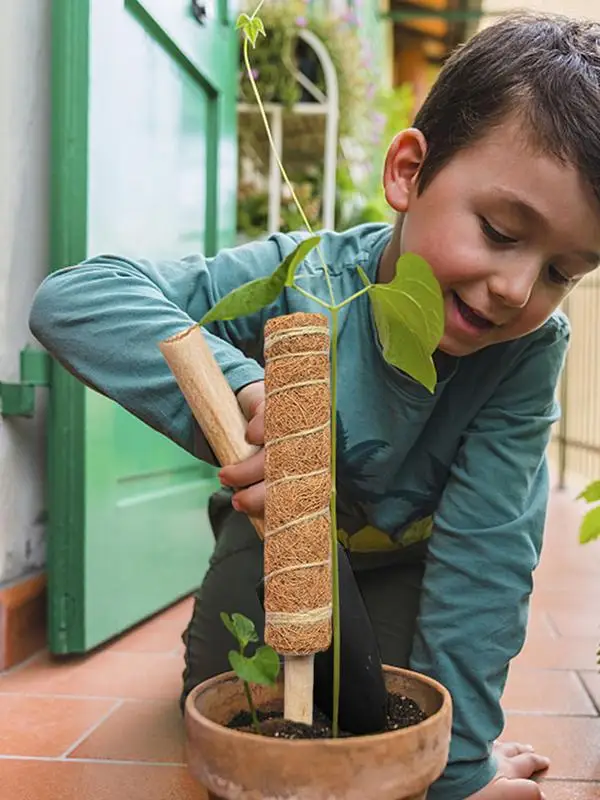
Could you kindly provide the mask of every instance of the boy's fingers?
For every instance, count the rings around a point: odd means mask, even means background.
[[[508,799],[509,797],[515,800],[545,800],[545,796],[539,786],[534,782],[530,780],[513,780],[509,782],[510,792],[503,795]]]
[[[235,494],[232,500],[232,504],[235,510],[249,514],[249,515],[258,517],[264,515],[265,493],[265,487],[264,482],[260,482],[246,489],[241,490]]]
[[[502,777],[489,784],[479,792],[469,798],[469,800],[546,800],[545,796],[540,787],[534,781],[523,779],[510,779],[506,777]]]
[[[525,779],[529,778],[535,774],[549,768],[550,762],[549,758],[532,753],[523,753],[512,758],[507,762],[506,767],[511,773],[506,777]]]
[[[251,419],[247,427],[246,436],[246,440],[251,444],[262,446],[264,443],[264,414],[260,413]]]
[[[260,406],[264,404],[264,382],[260,381],[248,385],[239,391],[237,396],[239,404],[247,420],[252,418],[259,410]]]
[[[523,744],[516,742],[497,742],[494,747],[494,752],[499,755],[505,756],[511,758],[523,753],[529,753],[534,751],[533,745]]]
[[[247,487],[262,481],[264,478],[264,450],[261,449],[247,459],[235,465],[230,465],[221,469],[219,473],[219,479],[223,485],[233,488],[238,488]]]

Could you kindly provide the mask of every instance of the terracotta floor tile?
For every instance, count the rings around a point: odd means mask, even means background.
[[[542,787],[547,800],[598,800],[600,797],[600,783],[581,783],[546,780],[541,783]]]
[[[533,635],[528,638],[521,654],[515,659],[514,663],[522,667],[545,669],[576,670],[593,670],[595,666],[598,641],[595,637],[558,637]]]
[[[553,627],[560,636],[565,636],[596,637],[600,643],[600,613],[596,610],[592,610],[588,608],[587,612],[582,609],[575,613],[571,610],[553,611],[549,612],[550,620]]]
[[[580,673],[582,679],[592,697],[597,709],[600,710],[600,673],[597,671],[593,672],[584,672]]]
[[[503,740],[531,743],[540,754],[548,756],[552,762],[548,777],[554,779],[560,779],[576,781],[600,781],[600,718],[572,717],[554,717],[550,720],[545,716],[513,714],[508,714]]]
[[[72,761],[58,761],[0,760],[0,800],[206,800],[206,793],[189,775],[187,768],[143,765],[126,765],[87,763]]]
[[[118,704],[111,700],[35,697],[18,695],[0,695],[0,755],[55,757],[61,756],[82,736],[93,726],[101,721]]]
[[[183,662],[180,657],[170,654],[120,653],[107,649],[83,659],[64,661],[52,658],[45,654],[22,669],[0,677],[0,692],[17,692],[62,695],[126,698],[176,698],[180,691]]]
[[[563,715],[596,715],[596,710],[576,673],[567,671],[555,671],[536,669],[530,669],[516,666],[510,669],[509,678],[503,699],[503,707],[508,711],[514,711]]]
[[[574,593],[570,590],[560,589],[547,582],[543,581],[537,584],[532,597],[531,605],[532,613],[539,612],[544,612],[552,615],[553,612],[577,615],[582,614],[589,614],[590,608],[600,605],[600,581],[596,581],[593,589],[589,588],[584,592],[580,591]]]
[[[141,625],[111,643],[109,648],[114,652],[141,653],[172,653],[180,651],[182,631],[178,623],[173,620],[164,620],[159,617]]]
[[[588,607],[593,597],[596,601],[600,595],[598,584],[598,574],[600,570],[597,566],[588,565],[585,571],[574,567],[567,561],[563,561],[544,568],[540,567],[537,579],[539,585],[543,584],[552,586],[554,590],[561,590],[572,595],[588,598]]]
[[[127,701],[70,754],[70,758],[101,759],[120,761],[140,761],[147,762],[185,764],[184,727],[178,704],[174,701],[155,702],[137,701]]]
[[[186,627],[191,617],[194,603],[193,597],[188,597],[167,609],[159,615],[160,621],[172,623],[175,629],[181,633]]]
[[[538,637],[546,637],[557,638],[557,633],[550,619],[548,612],[542,608],[532,608],[530,612],[527,629],[527,638]]]

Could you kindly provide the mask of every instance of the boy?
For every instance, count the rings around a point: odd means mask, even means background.
[[[340,431],[339,462],[340,527],[386,663],[414,668],[443,682],[453,695],[455,710],[450,758],[446,772],[430,791],[430,800],[527,800],[544,796],[530,777],[550,763],[526,746],[493,744],[504,726],[500,703],[509,663],[523,646],[533,572],[539,558],[548,492],[545,451],[556,415],[555,390],[567,348],[569,327],[557,308],[577,282],[598,265],[600,249],[600,25],[542,16],[509,18],[479,34],[450,59],[416,119],[390,146],[383,179],[387,201],[398,214],[397,224],[360,226],[343,234],[323,233],[322,250],[338,301],[363,287],[356,266],[361,266],[373,281],[390,282],[400,253],[417,252],[431,264],[444,293],[446,323],[436,360],[440,382],[433,397],[383,360],[366,296],[346,308],[341,324],[339,396]],[[271,272],[304,234],[280,235],[205,259],[199,255],[179,262],[155,264],[104,256],[51,275],[39,290],[30,316],[33,333],[69,370],[199,457],[211,458],[156,344],[190,325],[234,286]],[[262,548],[244,513],[260,514],[264,505],[263,460],[261,452],[246,462],[220,471],[222,483],[232,489],[213,498],[210,509],[217,542],[187,630],[184,696],[201,680],[228,668],[229,637],[218,618],[220,610],[234,610],[252,617],[260,630],[263,616],[254,591],[262,571]],[[288,289],[268,311],[211,327],[208,340],[249,421],[248,440],[260,445],[263,437],[262,330],[267,316],[315,308],[295,291]],[[313,254],[301,267],[303,286],[326,298],[325,281]]]

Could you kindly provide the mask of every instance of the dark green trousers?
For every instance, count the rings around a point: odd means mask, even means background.
[[[263,546],[247,517],[234,511],[231,506],[229,493],[224,491],[212,496],[209,507],[209,514],[216,542],[207,573],[196,596],[192,618],[182,637],[186,647],[182,705],[190,691],[201,682],[229,669],[228,653],[235,645],[230,633],[226,630],[220,618],[220,612],[240,613],[253,620],[262,643],[264,630],[264,615],[255,590],[263,575]],[[388,566],[355,569],[355,576],[376,633],[383,663],[401,667],[407,667],[411,650],[419,604],[424,567],[422,560],[392,564]]]

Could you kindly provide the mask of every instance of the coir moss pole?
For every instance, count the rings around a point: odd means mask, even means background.
[[[265,641],[285,658],[285,718],[312,723],[313,655],[330,647],[332,632],[331,537],[330,532],[331,455],[330,338],[327,318],[320,314],[297,313],[269,320],[265,328],[265,479],[266,487],[264,568],[265,606]]]

